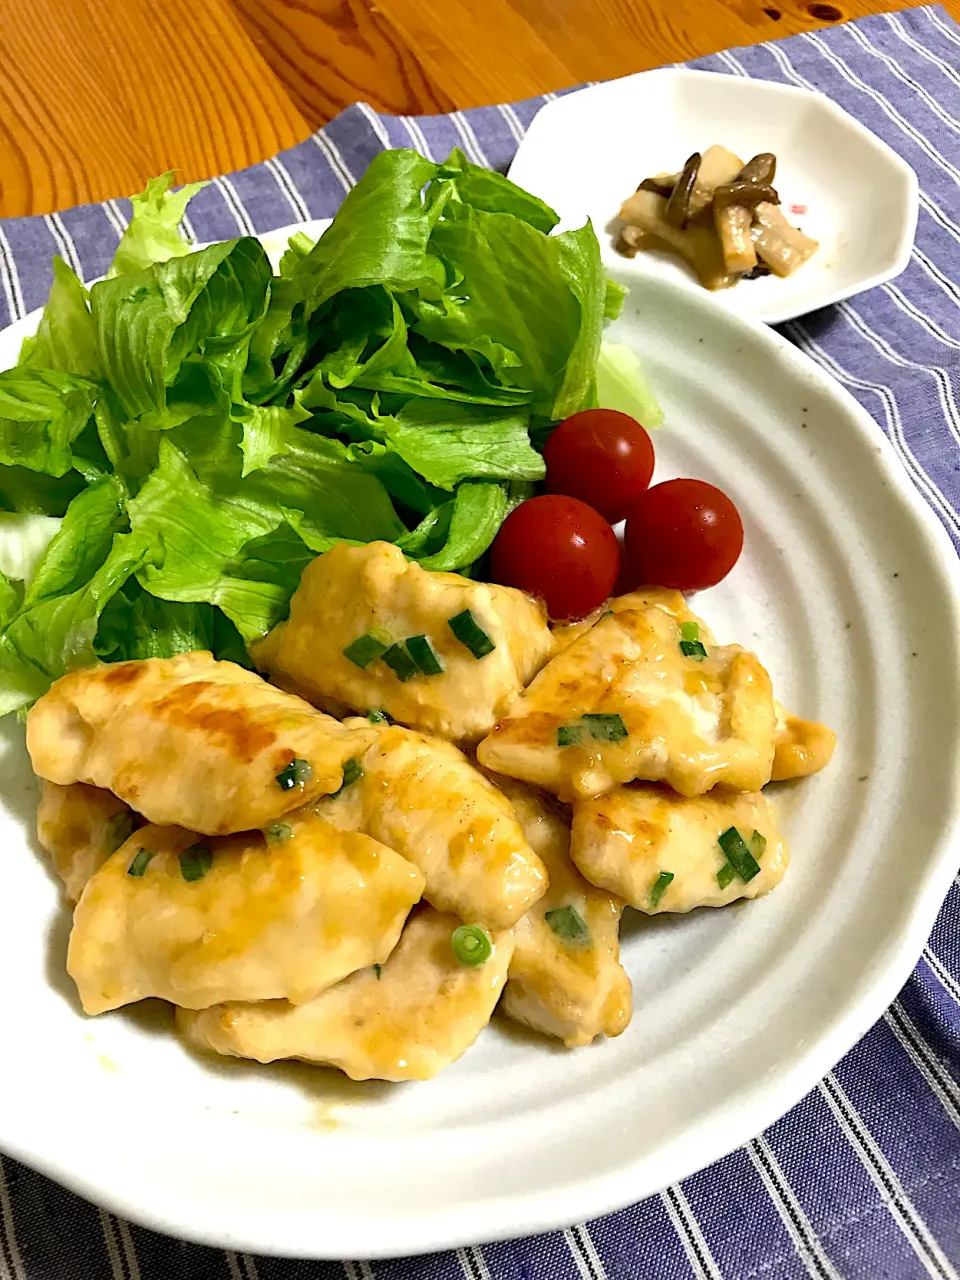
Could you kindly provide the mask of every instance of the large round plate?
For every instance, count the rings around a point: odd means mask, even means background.
[[[269,1066],[195,1058],[175,1039],[166,1007],[153,1002],[93,1020],[82,1017],[63,963],[69,920],[31,834],[36,791],[15,720],[2,723],[4,892],[0,898],[0,988],[8,1045],[0,1064],[0,1147],[114,1211],[170,1233],[250,1251],[351,1258],[422,1251],[555,1227],[633,1202],[735,1148],[796,1103],[876,1019],[910,973],[956,867],[960,637],[954,556],[947,538],[913,490],[877,427],[852,399],[775,333],[731,316],[708,297],[655,277],[636,288],[612,334],[640,353],[668,414],[658,439],[659,475],[694,474],[722,485],[745,515],[747,550],[730,580],[696,602],[719,635],[754,647],[771,669],[779,697],[800,713],[830,721],[840,737],[829,771],[777,794],[794,861],[784,884],[767,899],[722,911],[625,921],[624,957],[635,984],[636,1018],[623,1037],[571,1053],[502,1023],[491,1028],[461,1061],[428,1085],[351,1085],[333,1072],[288,1064]],[[0,366],[14,361],[22,329],[0,336]]]

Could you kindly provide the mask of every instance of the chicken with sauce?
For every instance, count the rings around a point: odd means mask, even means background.
[[[697,796],[718,785],[741,791],[757,791],[770,780],[774,751],[775,716],[770,678],[756,656],[737,646],[700,646],[704,653],[685,653],[682,623],[657,604],[609,612],[552,660],[477,749],[478,759],[488,769],[542,786],[564,799],[599,795],[631,780],[664,781],[682,795]]]
[[[654,785],[631,784],[594,799],[578,801],[574,807],[571,856],[581,873],[592,883],[618,895],[635,908],[648,914],[689,911],[696,907],[722,907],[740,898],[753,898],[768,892],[780,882],[790,861],[786,845],[777,829],[770,803],[763,794],[735,794],[718,790],[691,799]]]
[[[289,999],[293,1004],[308,1000],[356,970],[387,960],[410,910],[423,894],[423,876],[408,860],[366,836],[342,832],[306,808],[269,830],[201,840],[196,833],[173,827],[146,826],[135,832],[88,881],[76,908],[66,963],[87,1013],[100,1013],[153,995],[192,1009],[229,1000]]]
[[[463,1055],[489,1021],[503,989],[514,948],[511,930],[492,933],[489,958],[481,965],[463,964],[451,946],[452,932],[459,926],[458,918],[425,907],[412,915],[395,950],[382,965],[359,971],[310,1002],[296,1006],[283,1000],[254,1004],[225,1003],[199,1012],[178,1011],[178,1024],[190,1044],[219,1054],[253,1059],[265,1063],[287,1058],[336,1066],[354,1080],[428,1080]]]
[[[312,797],[335,791],[341,786],[344,762],[362,752],[375,735],[366,728],[346,728],[298,698],[274,688],[256,674],[230,662],[215,661],[210,653],[194,652],[167,659],[151,659],[84,668],[60,678],[33,706],[27,718],[27,745],[36,774],[61,786],[81,782],[110,791],[153,824],[180,826],[209,836],[261,828]]]
[[[515,925],[515,945],[502,1004],[503,1012],[512,1019],[563,1041],[568,1048],[590,1044],[598,1035],[617,1036],[627,1028],[632,1014],[632,984],[619,960],[619,928],[624,901],[583,879],[570,857],[570,823],[546,795],[513,780],[495,779],[512,804],[529,842],[543,860],[549,875],[549,890]]]
[[[493,928],[509,928],[543,896],[548,878],[542,861],[529,844],[508,799],[451,743],[398,726],[376,725],[376,740],[362,757],[355,782],[343,788],[339,795],[320,801],[318,810],[330,822],[344,829],[362,831],[394,849],[419,867],[426,878],[425,897],[435,908]],[[350,719],[348,725],[364,723]]]
[[[289,620],[281,623],[251,650],[256,664],[284,687],[293,689],[318,706],[361,711],[380,707],[391,719],[453,741],[475,742],[485,734],[553,653],[553,642],[542,607],[517,589],[472,581],[458,574],[431,572],[406,559],[398,547],[378,541],[358,548],[339,544],[307,566],[291,603]]]
[[[78,901],[88,880],[127,839],[138,824],[138,818],[125,803],[108,791],[78,783],[63,786],[43,781],[37,819],[38,842],[50,858],[55,871],[63,882],[67,897],[73,903]]]

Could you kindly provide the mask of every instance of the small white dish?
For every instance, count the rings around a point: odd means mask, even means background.
[[[774,324],[831,304],[894,278],[906,268],[912,250],[919,207],[917,176],[906,162],[866,128],[824,95],[777,83],[700,71],[664,69],[646,72],[587,88],[552,101],[537,114],[511,167],[510,178],[551,204],[561,216],[561,229],[579,226],[589,216],[596,228],[605,262],[628,280],[662,274],[700,288],[691,270],[674,255],[645,252],[628,261],[614,249],[618,209],[642,179],[660,172],[677,172],[690,154],[720,143],[744,158],[769,150],[779,159],[775,182],[787,219],[821,242],[819,251],[790,278],[766,277],[741,283],[715,295],[730,311]]]
[[[656,438],[658,479],[693,474],[720,485],[737,502],[746,526],[745,552],[730,578],[695,602],[717,634],[755,649],[769,668],[779,698],[798,713],[828,721],[840,735],[836,757],[826,772],[776,793],[793,863],[783,885],[762,901],[683,917],[625,918],[621,953],[634,982],[635,1018],[623,1036],[572,1052],[496,1019],[462,1060],[426,1085],[352,1084],[332,1070],[195,1057],[176,1039],[169,1008],[154,1000],[97,1018],[84,1018],[64,964],[70,917],[33,835],[37,790],[16,718],[0,720],[0,834],[4,871],[0,908],[0,994],[10,1048],[0,1059],[0,1148],[114,1212],[169,1234],[256,1253],[336,1259],[408,1254],[546,1230],[617,1209],[697,1170],[748,1140],[800,1100],[880,1015],[911,973],[956,870],[960,833],[960,597],[954,548],[873,421],[848,394],[777,333],[730,314],[706,293],[654,277],[631,295],[609,336],[639,354],[668,416]],[[13,364],[39,312],[0,334],[0,368]],[[284,237],[264,237],[275,257]]]

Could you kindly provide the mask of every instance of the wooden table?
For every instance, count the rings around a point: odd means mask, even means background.
[[[779,37],[870,13],[904,7],[904,0],[836,0],[836,4],[790,0],[0,0],[0,216],[44,212],[135,192],[150,175],[177,167],[185,181],[242,167],[298,142],[350,102],[360,99],[391,113],[425,113],[519,98],[587,80],[612,77],[729,47]],[[960,19],[960,0],[946,0],[947,8]]]

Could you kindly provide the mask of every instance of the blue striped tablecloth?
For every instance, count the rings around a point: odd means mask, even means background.
[[[789,1280],[805,1276],[859,1280],[960,1277],[960,880],[958,876],[917,969],[886,1015],[807,1098],[753,1142],[702,1172],[618,1214],[549,1235],[420,1258],[367,1263],[300,1262],[244,1256],[167,1239],[101,1211],[10,1159],[0,1160],[0,1280],[488,1280]],[[786,334],[857,397],[889,437],[908,472],[960,546],[960,30],[939,6],[870,18],[848,25],[701,59],[692,65],[711,71],[774,80],[824,91],[879,135],[917,170],[921,190],[917,243],[908,269],[896,282],[786,326]],[[192,235],[203,241],[334,214],[345,192],[382,147],[411,145],[439,160],[456,144],[477,162],[505,169],[543,98],[438,117],[394,118],[358,103],[302,144],[267,162],[216,180],[191,203]],[[0,326],[42,303],[50,283],[50,256],[58,251],[87,279],[104,273],[129,214],[127,201],[112,201],[53,215],[0,221]]]

